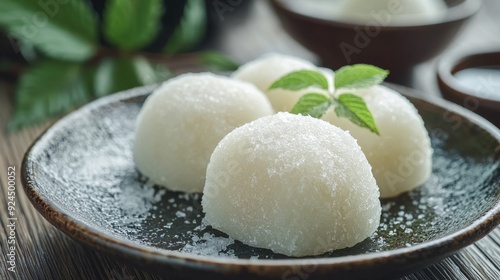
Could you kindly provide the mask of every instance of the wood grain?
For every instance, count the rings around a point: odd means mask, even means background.
[[[68,237],[49,224],[31,205],[23,193],[19,180],[22,156],[31,143],[51,122],[27,128],[12,134],[7,134],[4,130],[12,110],[12,97],[13,87],[8,82],[0,81],[0,240],[1,253],[0,258],[0,279],[145,279],[169,279],[167,275],[153,275],[128,266],[83,246]],[[219,32],[207,46],[224,51],[240,61],[246,61],[266,52],[273,51],[297,55],[314,61],[315,57],[293,41],[283,32],[264,1],[256,1],[245,16],[238,15],[231,19],[229,15]],[[406,276],[400,279],[500,279],[500,228],[496,228],[492,233],[478,242],[447,258],[425,269]],[[7,255],[8,251],[7,238],[9,233],[7,206],[7,166],[14,166],[16,170],[16,238],[17,242],[16,255],[16,273],[8,272]],[[434,80],[426,76],[432,69],[434,61],[419,69],[422,74],[416,87],[433,92]],[[486,8],[482,11],[485,15],[482,21],[475,19],[477,27],[484,35],[484,24],[491,24],[500,26],[498,18],[492,18],[492,12]],[[500,6],[498,0],[489,0],[484,3],[499,12]],[[426,82],[425,87],[420,84],[422,78]],[[475,32],[467,30],[471,35]]]

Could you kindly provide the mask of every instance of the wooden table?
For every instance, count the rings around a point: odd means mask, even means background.
[[[3,129],[8,121],[12,108],[13,85],[0,80],[0,138],[0,221],[2,230],[0,232],[1,251],[0,262],[0,279],[164,279],[168,279],[168,275],[157,276],[127,266],[81,245],[65,235],[49,224],[31,205],[25,196],[19,181],[22,156],[31,142],[48,126],[50,122],[38,126],[26,128],[14,134],[6,134]],[[207,47],[219,49],[241,61],[246,61],[254,58],[262,53],[272,51],[296,55],[315,61],[315,57],[292,40],[283,32],[272,12],[264,1],[255,1],[247,12],[235,10],[227,14],[222,22],[219,33],[208,42]],[[498,228],[480,241],[429,267],[401,279],[500,279],[500,228]],[[500,0],[485,0],[485,6],[446,53],[487,46],[496,46],[500,49]],[[16,185],[15,206],[17,248],[16,253],[16,273],[7,271],[7,237],[10,233],[7,211],[7,191],[9,167],[15,168]],[[434,74],[435,60],[418,67],[413,84],[414,87],[430,95],[438,95]]]

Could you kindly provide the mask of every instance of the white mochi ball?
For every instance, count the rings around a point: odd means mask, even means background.
[[[415,107],[399,93],[384,86],[376,86],[366,89],[348,90],[363,98],[374,117],[380,136],[373,133],[365,128],[361,128],[345,118],[339,118],[331,108],[324,116],[323,119],[349,132],[358,142],[372,167],[373,173],[377,181],[382,198],[393,197],[413,189],[422,184],[430,177],[432,165],[432,150],[428,133],[424,126],[424,122]]]
[[[284,111],[289,112],[304,94],[312,91],[310,89],[306,89],[298,91],[293,91],[281,89],[277,89],[269,90],[269,88],[275,81],[289,73],[300,70],[310,69],[311,70],[319,70],[310,62],[295,57],[277,54],[270,54],[250,62],[246,63],[233,73],[232,77],[235,79],[249,82],[253,84],[267,95],[275,111]],[[311,92],[322,93],[323,91],[315,89]]]
[[[202,192],[204,184],[206,168],[212,152],[217,144],[224,136],[235,128],[261,117],[272,114],[273,110],[265,95],[252,85],[247,83],[208,73],[186,74],[168,80],[152,94],[148,98],[138,116],[136,127],[133,151],[134,160],[138,169],[153,182],[172,190],[188,192]]]
[[[223,138],[212,154],[207,170],[207,176],[202,203],[206,221],[213,227],[224,232],[233,238],[251,246],[270,249],[275,252],[291,256],[317,255],[334,250],[353,246],[370,236],[378,228],[381,211],[378,188],[369,164],[357,143],[348,133],[319,119],[285,113],[279,113],[249,123],[236,129]]]

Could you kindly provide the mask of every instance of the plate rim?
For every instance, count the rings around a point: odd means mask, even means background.
[[[116,93],[93,101],[70,113],[51,125],[35,139],[25,153],[21,168],[21,180],[24,191],[30,202],[41,215],[59,230],[75,240],[96,250],[126,259],[130,257],[136,260],[146,261],[152,264],[189,267],[206,271],[215,271],[219,273],[224,273],[220,268],[225,268],[228,273],[234,272],[244,268],[250,272],[259,273],[274,271],[282,271],[291,267],[316,265],[317,270],[323,270],[327,273],[337,269],[371,267],[382,266],[391,264],[396,260],[403,257],[410,262],[414,260],[422,259],[422,254],[428,254],[426,259],[441,259],[475,242],[485,236],[500,224],[500,199],[490,209],[468,226],[439,238],[407,247],[399,248],[386,251],[336,257],[316,257],[285,259],[235,259],[224,257],[204,256],[158,248],[147,245],[141,245],[120,237],[111,235],[89,226],[68,214],[35,190],[41,187],[36,181],[30,158],[33,150],[43,139],[50,139],[50,134],[59,129],[83,112],[92,110],[107,104],[145,95],[152,92],[159,84],[139,87]],[[500,142],[500,130],[482,117],[454,103],[435,97],[417,95],[418,90],[395,84],[385,83],[389,87],[395,89],[406,97],[426,102],[452,112],[463,117],[486,131]]]

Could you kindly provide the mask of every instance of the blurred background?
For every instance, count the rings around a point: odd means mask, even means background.
[[[440,95],[436,77],[437,62],[442,57],[482,50],[500,50],[500,0],[484,0],[477,14],[474,4],[481,0],[443,0],[445,10],[435,15],[427,2],[407,9],[391,11],[387,1],[371,1],[371,6],[355,0],[272,1],[178,0],[172,1],[150,0],[134,2],[113,0],[104,1],[92,0],[70,1],[67,5],[55,1],[4,0],[0,5],[0,62],[1,96],[2,111],[9,111],[7,129],[11,131],[58,116],[95,98],[133,87],[160,82],[177,73],[208,70],[227,72],[265,53],[276,52],[301,57],[320,65],[335,68],[350,63],[371,63],[392,71],[389,81],[413,87],[426,95]],[[405,23],[403,15],[415,10],[416,14]],[[384,12],[389,12],[392,17],[384,23]],[[365,16],[356,15],[353,11],[366,12]]]

